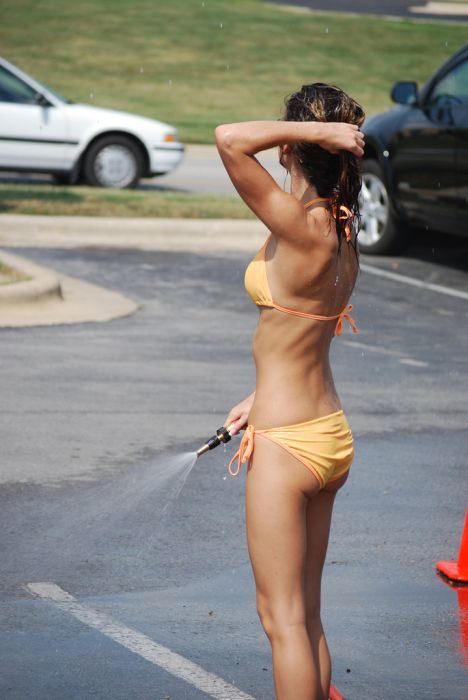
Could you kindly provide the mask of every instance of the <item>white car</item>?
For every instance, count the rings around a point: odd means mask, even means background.
[[[174,169],[182,159],[185,147],[178,141],[176,128],[159,121],[123,112],[70,102],[0,57],[0,170],[51,173],[58,180],[73,182],[84,181],[90,185],[115,188],[131,187],[143,176],[161,175]]]

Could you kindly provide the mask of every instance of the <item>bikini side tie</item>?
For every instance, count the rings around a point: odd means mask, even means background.
[[[343,325],[343,319],[347,320],[351,328],[353,333],[358,333],[358,330],[356,324],[350,314],[351,310],[353,309],[353,305],[349,304],[339,315],[335,330],[335,335],[339,336],[342,335]]]
[[[231,476],[237,476],[241,469],[242,464],[250,461],[250,459],[253,453],[254,445],[254,425],[248,425],[241,440],[239,448],[230,461],[228,467],[228,471]],[[232,464],[237,460],[237,465],[235,469],[232,469]]]

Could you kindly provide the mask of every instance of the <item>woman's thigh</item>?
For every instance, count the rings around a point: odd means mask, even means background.
[[[306,511],[306,534],[305,581],[306,603],[308,617],[320,617],[320,593],[322,573],[327,551],[335,496],[338,490],[347,480],[348,474],[346,473],[336,481],[329,483],[319,492],[308,499]]]
[[[256,583],[259,610],[276,617],[283,615],[288,624],[296,620],[304,621],[303,579],[307,548],[307,500],[319,491],[320,486],[318,480],[306,467],[278,445],[261,436],[256,435],[254,453],[247,475],[246,486],[246,516],[248,548]]]

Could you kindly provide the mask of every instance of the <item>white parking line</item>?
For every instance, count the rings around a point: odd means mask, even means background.
[[[342,343],[351,347],[363,350],[362,355],[364,355],[364,351],[368,352],[372,352],[384,355],[398,358],[399,362],[406,365],[417,367],[428,367],[429,363],[404,356],[399,351],[384,347],[376,346],[355,341],[343,340]]]
[[[411,358],[402,358],[398,361],[402,364],[409,365],[407,366],[422,367],[428,367],[429,363],[423,361],[417,360],[415,360]]]
[[[468,292],[466,292],[441,285],[431,283],[427,282],[372,266],[367,264],[361,264],[360,266],[361,270],[374,275],[379,276],[412,286],[423,288],[446,295],[468,300]]]
[[[255,700],[252,696],[245,693],[180,655],[161,645],[135,630],[120,623],[104,613],[98,611],[87,605],[80,603],[70,594],[51,581],[25,584],[24,588],[29,592],[40,598],[51,602],[83,623],[95,629],[140,656],[166,671],[190,684],[216,700]]]
[[[352,340],[342,340],[343,344],[365,351],[372,352],[379,354],[396,357],[400,359],[402,357],[402,353],[399,351],[384,347],[376,346]]]

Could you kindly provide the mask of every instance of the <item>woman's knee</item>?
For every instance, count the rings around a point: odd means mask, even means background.
[[[261,593],[257,593],[257,612],[263,628],[270,641],[286,638],[295,630],[299,627],[305,628],[306,622],[302,601],[300,598],[274,603]]]
[[[273,616],[272,612],[271,607],[267,598],[261,594],[257,592],[256,602],[257,612],[259,618],[263,628],[268,637],[272,634],[273,628]]]

